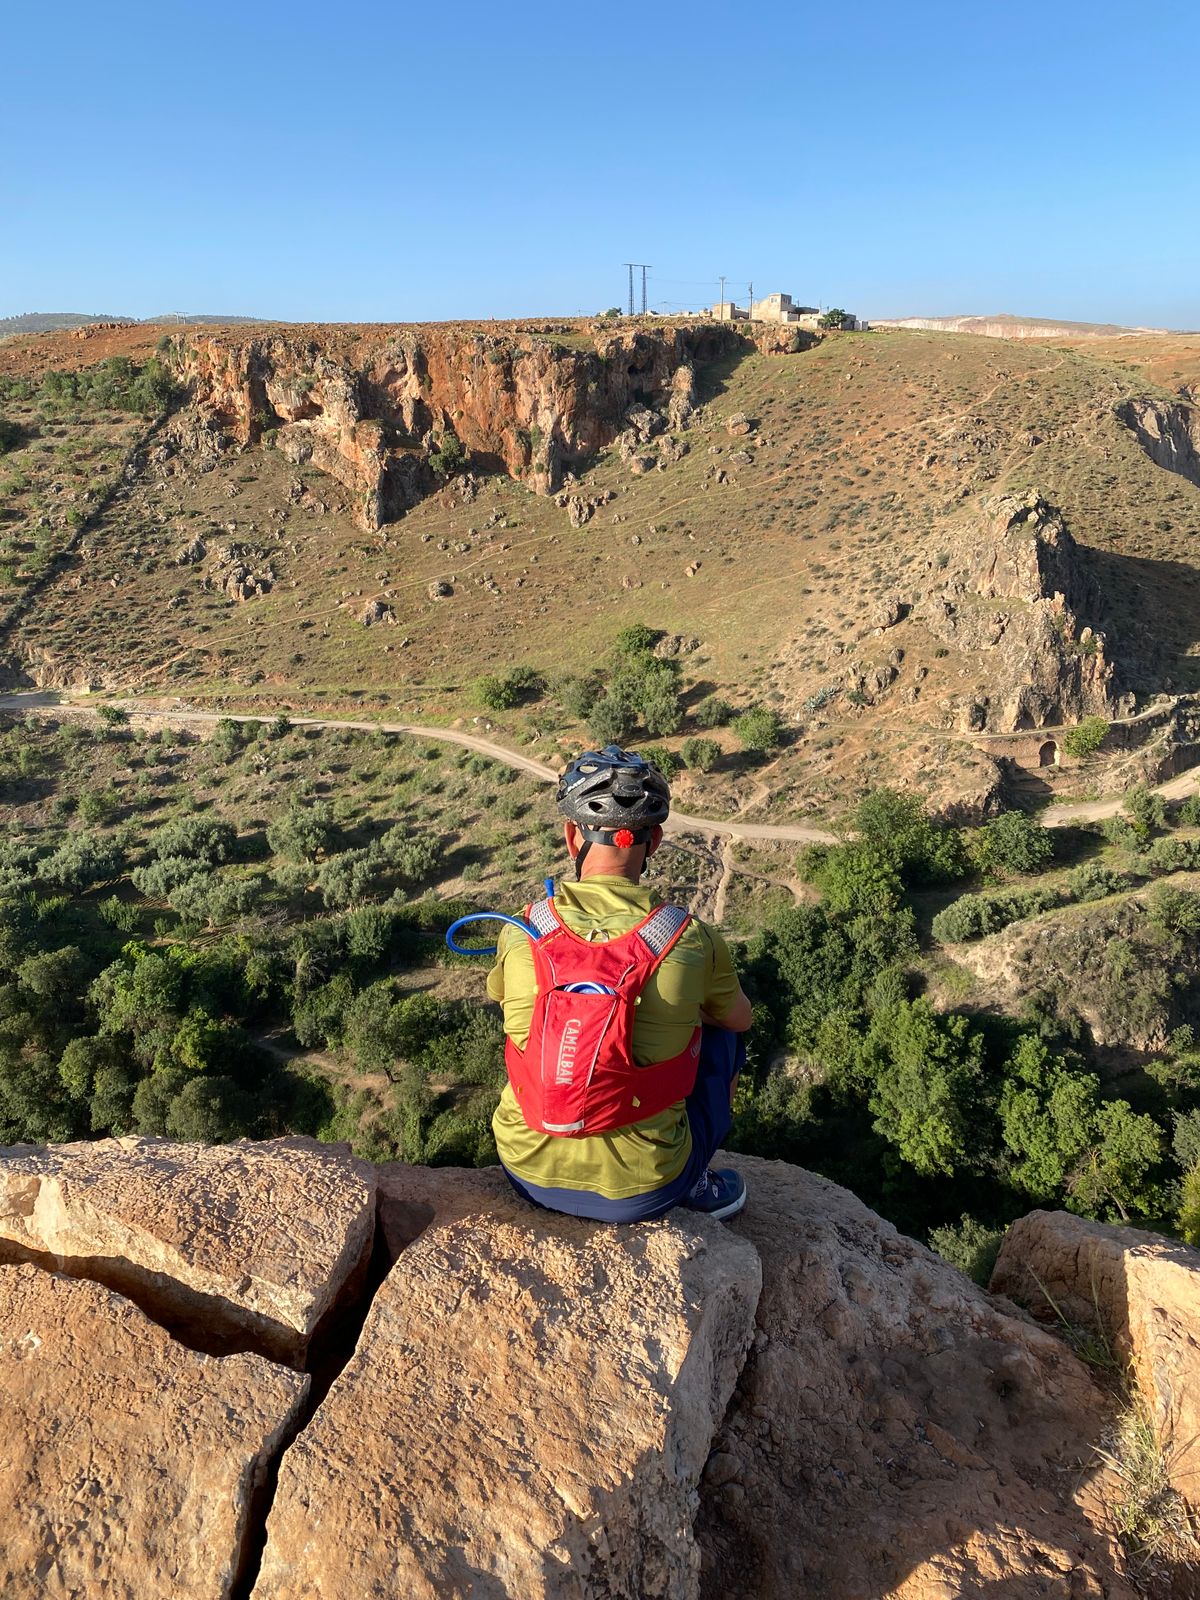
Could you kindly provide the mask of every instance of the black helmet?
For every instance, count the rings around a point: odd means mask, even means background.
[[[561,814],[579,826],[587,842],[624,847],[648,841],[655,827],[666,821],[670,806],[670,790],[660,771],[640,756],[611,744],[600,751],[585,752],[570,764],[560,778],[556,797]]]

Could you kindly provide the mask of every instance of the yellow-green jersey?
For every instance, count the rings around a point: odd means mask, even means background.
[[[516,1177],[539,1187],[585,1190],[613,1200],[648,1193],[679,1177],[691,1154],[691,1134],[682,1100],[652,1118],[608,1133],[568,1138],[544,1134],[528,1127],[510,1087],[506,1085],[492,1122],[500,1160]],[[694,918],[640,994],[634,1026],[633,1055],[638,1066],[668,1060],[686,1049],[703,1012],[719,1023],[739,996],[739,983],[725,941],[717,931]],[[558,887],[554,904],[564,924],[586,940],[607,941],[641,924],[660,901],[647,890],[622,877],[597,875]],[[503,1006],[506,1033],[520,1049],[527,1043],[537,989],[528,935],[505,925],[487,982],[488,996]]]

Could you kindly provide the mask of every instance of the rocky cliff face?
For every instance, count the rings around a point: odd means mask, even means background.
[[[1133,399],[1119,407],[1116,415],[1134,434],[1145,451],[1158,466],[1181,475],[1191,483],[1200,486],[1200,407],[1184,403],[1175,404],[1147,399]]]
[[[296,1139],[211,1149],[136,1138],[86,1146],[0,1151],[0,1581],[13,1600],[101,1593],[135,1600],[297,1599],[696,1600],[743,1593],[761,1600],[939,1600],[979,1593],[1131,1600],[1136,1592],[1113,1534],[1113,1482],[1095,1450],[1109,1401],[1065,1344],[882,1222],[845,1191],[786,1164],[739,1158],[752,1194],[746,1214],[727,1226],[682,1212],[657,1223],[617,1229],[536,1211],[514,1197],[499,1173],[366,1166],[339,1150]],[[1175,1371],[1188,1383],[1200,1256],[1171,1251]]]
[[[934,637],[962,651],[989,653],[988,678],[995,686],[988,696],[970,699],[960,707],[961,730],[1003,732],[1073,723],[1089,713],[1109,717],[1132,711],[1133,697],[1118,692],[1103,633],[1081,619],[1100,615],[1101,597],[1060,514],[1035,491],[1025,497],[1002,496],[985,503],[981,514],[962,526],[948,553],[948,581],[928,593],[920,615]]]
[[[203,427],[228,442],[246,444],[273,430],[280,449],[297,464],[309,461],[347,486],[361,524],[372,530],[401,516],[438,482],[429,458],[453,436],[480,469],[505,472],[543,494],[559,490],[565,472],[614,440],[633,405],[661,408],[675,427],[687,420],[694,366],[750,344],[729,325],[698,323],[635,331],[596,330],[588,342],[573,323],[566,339],[556,326],[499,326],[494,330],[452,325],[347,329],[327,327],[177,335],[172,361],[189,387]]]

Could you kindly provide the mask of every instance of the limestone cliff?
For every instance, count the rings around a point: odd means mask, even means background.
[[[437,483],[429,457],[456,438],[476,467],[517,477],[542,494],[558,490],[565,472],[614,440],[634,404],[660,408],[675,427],[687,419],[694,366],[751,345],[730,326],[698,322],[622,332],[599,325],[587,336],[574,324],[469,326],[453,324],[352,329],[324,326],[181,333],[172,340],[172,358],[210,435],[245,445],[272,431],[281,450],[296,463],[310,461],[348,487],[359,521],[371,530],[397,519]]]
[[[618,1229],[537,1211],[515,1198],[499,1173],[364,1166],[342,1150],[299,1139],[209,1149],[133,1138],[84,1146],[0,1151],[0,1582],[12,1600],[100,1594],[138,1600],[394,1600],[700,1600],[739,1594],[775,1600],[945,1600],[979,1593],[1129,1600],[1138,1592],[1115,1537],[1113,1480],[1097,1451],[1111,1402],[1066,1344],[881,1221],[845,1190],[788,1165],[738,1157],[751,1191],[747,1212],[728,1226],[681,1211],[653,1224]],[[1172,1344],[1148,1355],[1191,1384],[1198,1255],[1171,1251]],[[1153,1249],[1100,1229],[1113,1312],[1123,1280],[1110,1262],[1138,1255],[1139,1308],[1154,1303]],[[1156,1335],[1152,1317],[1129,1305],[1134,1360]],[[287,1325],[303,1345],[260,1352],[262,1306],[271,1306],[268,1343]],[[202,1288],[220,1334],[207,1339],[195,1300]]]

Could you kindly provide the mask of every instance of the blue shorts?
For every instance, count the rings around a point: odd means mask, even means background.
[[[607,1222],[638,1222],[659,1217],[683,1201],[699,1181],[715,1153],[727,1137],[732,1123],[730,1100],[732,1081],[744,1068],[746,1056],[746,1035],[708,1024],[704,1027],[696,1083],[685,1104],[692,1137],[691,1154],[682,1172],[670,1182],[643,1195],[613,1199],[585,1190],[539,1186],[523,1181],[504,1169],[514,1190],[533,1203],[547,1209]]]

